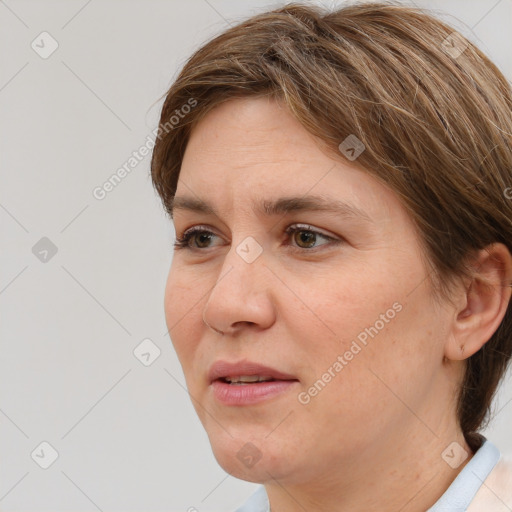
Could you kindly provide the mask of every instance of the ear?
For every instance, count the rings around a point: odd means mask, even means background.
[[[512,257],[507,247],[501,243],[496,243],[490,245],[478,252],[473,262],[475,269],[475,274],[465,290],[461,289],[459,306],[456,310],[449,338],[445,348],[445,357],[450,360],[463,360],[477,352],[492,336],[504,318],[512,294]]]

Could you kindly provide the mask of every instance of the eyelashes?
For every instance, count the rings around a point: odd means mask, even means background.
[[[344,240],[338,239],[321,232],[309,225],[303,224],[295,224],[288,227],[284,232],[292,240],[296,241],[296,234],[302,233],[303,234],[307,233],[308,240],[300,239],[302,243],[309,244],[312,240],[314,244],[318,237],[328,242],[312,247],[304,247],[287,244],[292,250],[296,250],[302,252],[313,252],[322,247],[341,244]],[[177,237],[173,247],[178,250],[183,249],[193,251],[203,252],[207,249],[209,249],[213,246],[202,247],[194,246],[190,243],[194,241],[198,242],[201,234],[202,236],[200,243],[207,243],[215,237],[221,238],[210,230],[202,226],[194,226],[184,232],[183,237]]]

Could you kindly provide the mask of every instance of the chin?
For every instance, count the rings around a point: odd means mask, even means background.
[[[264,483],[275,478],[280,479],[290,471],[289,465],[291,461],[298,462],[292,453],[284,453],[283,449],[286,444],[277,437],[271,441],[265,438],[266,434],[259,436],[253,434],[230,436],[223,431],[220,437],[209,436],[213,453],[218,463],[226,472],[239,479],[256,483]]]

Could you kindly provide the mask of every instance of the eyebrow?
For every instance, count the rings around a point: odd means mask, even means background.
[[[318,211],[332,213],[343,217],[354,218],[359,218],[369,222],[373,222],[368,214],[354,205],[341,201],[319,196],[309,195],[311,196],[293,197],[283,197],[272,200],[259,200],[253,207],[253,211],[267,216],[273,216],[284,215],[291,212],[304,211]],[[210,204],[206,201],[188,196],[176,196],[171,199],[168,210],[173,219],[175,210],[184,210],[214,215],[219,217],[217,210]]]

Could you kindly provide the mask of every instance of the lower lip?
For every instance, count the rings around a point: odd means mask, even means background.
[[[248,405],[258,403],[267,400],[285,392],[298,382],[297,380],[280,380],[241,385],[231,384],[218,380],[211,383],[215,398],[220,402],[226,405]]]

